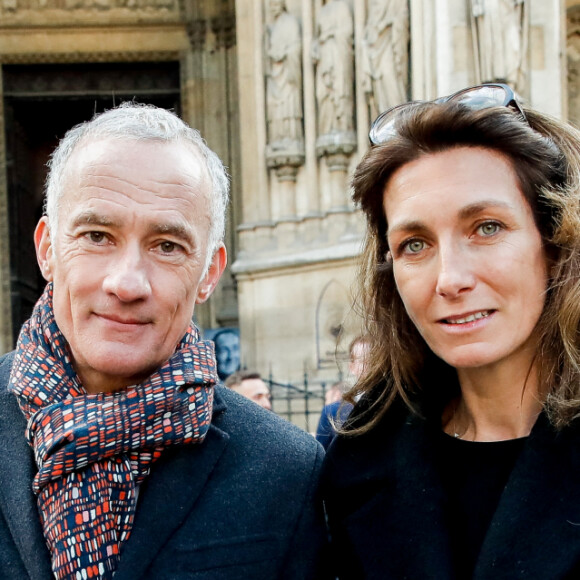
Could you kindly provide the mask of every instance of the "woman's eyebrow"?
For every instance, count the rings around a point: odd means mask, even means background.
[[[460,210],[458,214],[461,219],[469,218],[490,209],[496,208],[512,210],[514,209],[513,205],[502,200],[494,199],[488,199],[475,202],[464,207]]]
[[[428,229],[427,225],[423,222],[419,220],[407,220],[397,224],[392,227],[388,227],[387,232],[387,236],[395,234],[401,232],[406,232],[410,231],[417,232],[427,231]]]

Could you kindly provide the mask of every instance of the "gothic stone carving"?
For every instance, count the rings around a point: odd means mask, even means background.
[[[318,14],[317,35],[312,48],[312,57],[316,67],[316,94],[318,109],[318,129],[319,137],[316,143],[317,156],[353,153],[356,146],[356,136],[354,132],[354,58],[353,49],[354,27],[352,13],[346,0],[328,0]]]
[[[362,64],[364,76],[364,88],[373,118],[387,109],[407,100],[408,90],[409,14],[408,0],[369,0],[369,8],[362,46]]]
[[[78,10],[99,11],[103,11],[113,9],[128,9],[132,11],[178,11],[178,4],[177,0],[1,0],[0,5],[0,12],[13,13],[30,10],[34,11],[43,10],[57,10],[74,11]]]
[[[472,29],[478,82],[501,81],[506,82],[512,86],[518,93],[523,94],[525,90],[526,57],[529,32],[529,21],[527,14],[529,7],[529,0],[470,0]]]
[[[266,64],[267,121],[268,131],[267,163],[269,167],[278,167],[288,164],[287,159],[292,159],[291,167],[304,164],[303,106],[302,101],[302,45],[300,25],[296,17],[288,13],[284,0],[270,0],[269,6],[273,20],[267,29],[265,50]]]

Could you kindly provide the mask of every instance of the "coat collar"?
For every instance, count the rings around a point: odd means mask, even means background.
[[[32,490],[32,481],[37,470],[31,450],[25,438],[26,421],[18,406],[15,396],[5,390],[6,383],[2,383],[3,389],[0,395],[0,437],[3,447],[0,457],[0,509],[5,518],[29,576],[33,580],[52,578],[50,555],[45,542],[36,504],[36,496]]]
[[[442,490],[433,457],[438,425],[407,414],[398,416],[394,413],[368,435],[351,439],[341,438],[329,452],[325,477],[329,507],[338,535],[347,534],[357,553],[363,555],[360,563],[368,578],[380,578],[376,570],[394,570],[392,577],[447,579],[454,578]],[[575,425],[557,433],[541,414],[516,462],[486,535],[474,573],[474,579],[505,578],[537,579],[565,577],[580,556],[580,429]]]
[[[123,548],[120,564],[115,576],[116,580],[131,580],[142,575],[170,535],[187,517],[228,444],[229,436],[214,425],[212,417],[212,424],[202,444],[169,448],[153,466],[151,474],[141,486],[135,521],[131,536]],[[0,440],[4,447],[0,455],[0,510],[6,520],[17,548],[31,580],[46,580],[52,578],[50,555],[45,543],[36,505],[36,497],[32,490],[32,481],[37,471],[32,452],[24,436],[26,422],[13,394],[6,391],[7,378],[6,367],[10,367],[11,358],[0,366]],[[217,388],[214,397],[213,418],[226,411],[226,405]]]

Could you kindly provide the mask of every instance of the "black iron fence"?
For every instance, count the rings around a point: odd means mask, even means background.
[[[311,379],[308,374],[304,373],[302,382],[293,384],[277,382],[271,375],[266,380],[270,388],[272,405],[272,409],[275,413],[311,433],[315,433],[320,415],[325,403],[325,396],[328,389],[343,377],[339,377],[335,380],[324,381]]]

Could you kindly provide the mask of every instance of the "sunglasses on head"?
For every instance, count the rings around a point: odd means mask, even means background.
[[[525,115],[518,101],[514,92],[508,85],[501,83],[491,83],[467,88],[448,96],[438,98],[432,101],[412,101],[395,106],[380,114],[372,124],[369,134],[369,139],[372,145],[384,144],[397,135],[395,124],[398,114],[407,107],[428,102],[438,104],[449,102],[455,102],[474,110],[481,110],[498,106],[508,107],[514,109],[525,119]]]

